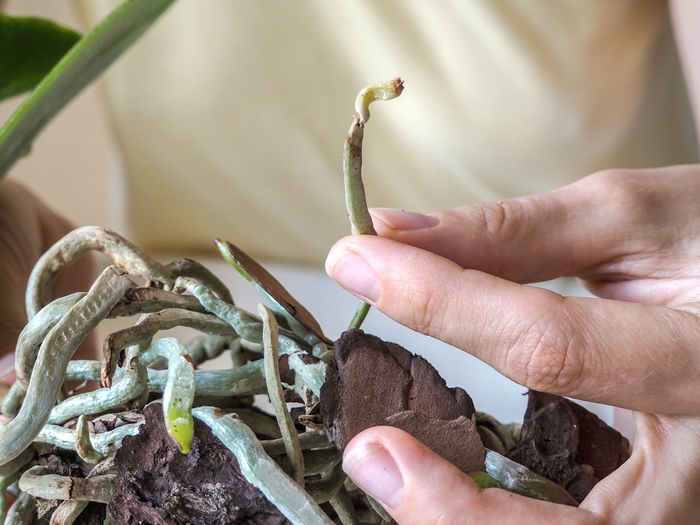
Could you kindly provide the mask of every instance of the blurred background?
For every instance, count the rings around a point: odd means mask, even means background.
[[[366,85],[402,76],[407,89],[399,100],[375,106],[365,135],[364,174],[370,206],[395,207],[425,212],[478,201],[506,198],[554,189],[600,169],[652,167],[697,161],[697,143],[665,1],[573,0],[556,4],[513,0],[427,3],[418,1],[330,3],[319,0],[291,3],[181,0],[97,82],[77,97],[40,135],[30,153],[9,174],[27,185],[75,224],[110,227],[165,261],[187,256],[202,260],[230,285],[237,303],[252,311],[260,298],[214,253],[213,238],[227,238],[257,258],[317,317],[329,337],[336,338],[349,322],[358,302],[326,276],[321,264],[333,242],[349,232],[343,198],[341,166],[343,140],[352,120],[354,95]],[[477,408],[504,421],[521,421],[525,406],[524,390],[465,353],[409,331],[372,310],[363,328],[431,360],[451,386],[463,386],[474,399]],[[10,14],[44,16],[83,32],[120,3],[114,0],[7,0],[5,7]],[[593,406],[602,419],[623,427],[629,416],[610,407]],[[587,295],[575,281],[565,280],[543,285],[564,294]],[[0,119],[6,120],[22,99],[13,99],[0,105]]]

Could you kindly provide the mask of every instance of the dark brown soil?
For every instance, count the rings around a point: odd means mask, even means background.
[[[240,473],[235,458],[200,420],[195,419],[195,435],[189,455],[183,455],[165,430],[161,405],[154,402],[145,408],[146,421],[136,436],[126,438],[117,454],[115,463],[118,471],[116,490],[109,504],[109,512],[122,525],[147,524],[151,525],[210,524],[281,525],[285,518],[265,498],[261,492],[246,481]]]

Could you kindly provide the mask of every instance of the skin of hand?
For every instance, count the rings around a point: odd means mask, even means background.
[[[601,172],[550,193],[500,202],[473,205],[427,215],[391,209],[371,210],[379,237],[352,236],[342,239],[330,250],[326,270],[339,284],[402,324],[467,351],[527,388],[635,410],[637,437],[631,459],[597,485],[578,509],[534,500],[494,488],[482,490],[471,479],[399,429],[374,427],[356,436],[345,451],[343,466],[353,480],[380,501],[401,525],[509,523],[530,524],[672,524],[700,523],[700,288],[700,164],[646,170]],[[560,276],[577,276],[601,299],[564,297],[549,291],[524,285]]]
[[[44,251],[72,229],[71,224],[44,204],[41,200],[20,184],[12,180],[2,180],[0,184],[0,277],[3,292],[0,296],[0,383],[9,386],[14,380],[14,348],[19,334],[26,324],[25,301],[26,283],[35,263]],[[83,257],[59,275],[53,293],[57,297],[81,290],[86,290],[95,278],[94,261],[89,257]],[[76,352],[76,358],[95,358],[92,343],[87,341]]]

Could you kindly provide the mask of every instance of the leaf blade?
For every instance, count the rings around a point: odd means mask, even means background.
[[[4,176],[17,159],[27,153],[34,139],[55,114],[86,86],[90,83],[146,31],[175,0],[127,0],[77,42],[40,83],[0,130],[0,177]]]
[[[20,94],[35,87],[40,81],[81,37],[79,33],[48,20],[34,17],[15,17],[0,13],[0,47],[3,51],[0,55],[0,100]]]

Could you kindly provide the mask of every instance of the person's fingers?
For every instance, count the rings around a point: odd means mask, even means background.
[[[374,427],[361,433],[352,440],[344,452],[343,469],[357,485],[382,504],[400,525],[457,524],[467,525],[484,523],[534,525],[545,523],[570,524],[591,524],[600,523],[600,519],[588,511],[527,498],[494,488],[483,490],[468,476],[403,431],[390,427]]]
[[[543,289],[516,284],[479,271],[463,269],[453,262],[432,253],[388,239],[371,236],[350,236],[338,242],[328,255],[327,272],[342,286],[364,299],[401,324],[444,341],[475,355],[518,383],[532,389],[654,413],[699,414],[700,408],[696,401],[697,379],[700,375],[700,317],[691,305],[684,310],[599,299],[567,298]]]
[[[699,243],[691,240],[700,237],[700,213],[696,204],[700,198],[700,186],[697,182],[700,171],[699,166],[678,166],[652,170],[601,172],[549,193],[497,202],[477,204],[424,215],[392,209],[371,209],[378,235],[422,248],[447,258],[466,268],[481,270],[518,283],[538,282],[566,275],[580,277],[594,282],[598,293],[613,295],[617,292],[641,300],[651,297],[658,303],[664,300],[658,295],[668,289],[654,286],[658,279],[674,277],[680,272],[685,279],[697,278],[700,272],[689,270],[685,263],[698,252]],[[645,285],[632,290],[629,286],[617,290],[605,288],[605,282],[638,277],[651,279]],[[689,283],[680,283],[680,288],[686,288]],[[668,290],[671,295],[679,290]]]

